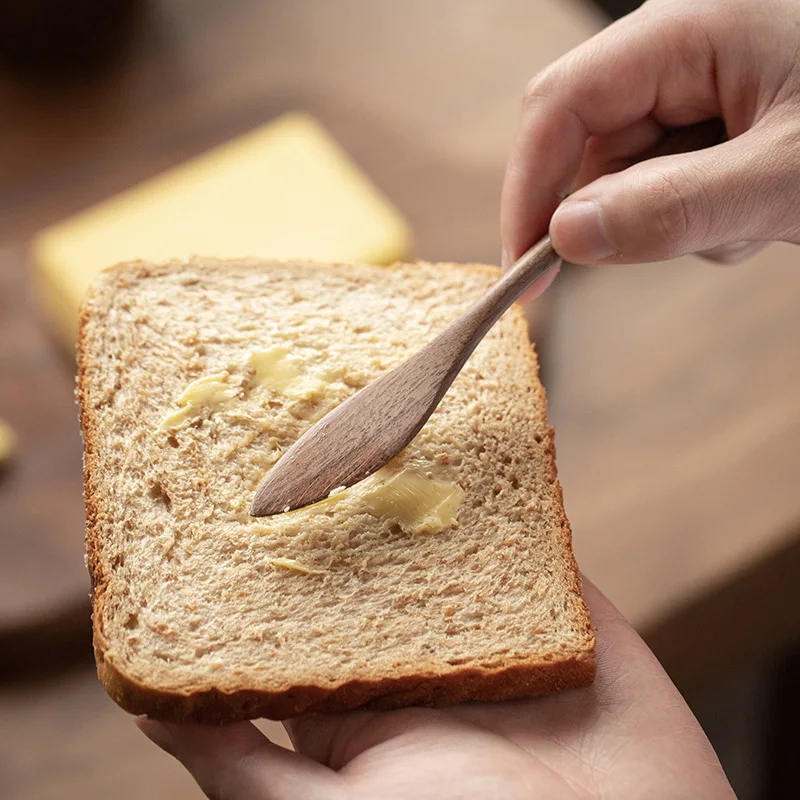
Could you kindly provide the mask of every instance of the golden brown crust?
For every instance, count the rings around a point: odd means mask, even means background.
[[[86,363],[86,329],[92,292],[82,304],[76,348],[78,372],[76,392],[84,445],[84,483],[87,561],[91,580],[93,643],[99,679],[111,698],[130,713],[172,722],[189,721],[215,724],[255,718],[287,719],[307,713],[333,713],[363,708],[386,710],[415,705],[444,706],[467,701],[499,701],[547,694],[591,685],[596,671],[594,630],[588,610],[584,607],[585,650],[567,658],[538,661],[489,669],[465,668],[444,674],[418,674],[372,681],[350,681],[333,688],[301,684],[283,692],[246,689],[229,692],[207,687],[190,688],[183,692],[164,690],[144,684],[124,674],[107,657],[102,625],[104,597],[108,581],[103,566],[99,533],[101,511],[94,488],[95,454],[98,438],[85,385]],[[548,482],[560,516],[560,529],[565,555],[569,559],[570,591],[580,596],[582,592],[580,573],[573,554],[571,527],[564,511],[562,490],[556,472],[554,430],[550,427],[548,439],[543,444],[549,468]],[[166,267],[136,262],[114,266],[104,274],[119,278],[129,273],[131,282],[151,275]],[[523,313],[516,305],[511,312],[515,315],[522,346],[527,350],[534,385],[538,385],[538,362],[529,338]],[[534,397],[536,413],[546,419],[546,402],[543,390]],[[497,268],[481,265],[460,265],[465,268],[497,274]],[[402,268],[401,263],[388,268]]]
[[[588,686],[594,680],[595,660],[592,651],[564,660],[520,665],[494,670],[475,668],[462,669],[445,675],[421,674],[371,681],[351,681],[333,689],[308,685],[297,686],[286,692],[243,690],[227,693],[214,689],[204,689],[182,693],[159,690],[128,678],[103,658],[102,649],[96,649],[99,678],[109,695],[123,708],[131,713],[169,722],[198,722],[217,724],[262,717],[278,720],[287,719],[309,713],[333,713],[359,709],[388,710],[411,706],[446,706],[467,701],[493,702],[541,695]]]
[[[95,644],[95,652],[97,652],[97,634],[100,617],[99,610],[107,580],[101,568],[100,551],[100,541],[97,535],[99,510],[95,494],[93,476],[95,469],[95,457],[94,453],[97,440],[93,417],[90,413],[84,380],[86,369],[86,352],[85,329],[88,318],[88,297],[80,309],[76,349],[77,373],[76,394],[79,410],[79,419],[83,442],[83,477],[86,524],[85,541],[87,553],[87,564],[90,577],[93,628]]]

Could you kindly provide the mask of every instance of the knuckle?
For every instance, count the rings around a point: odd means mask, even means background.
[[[543,70],[532,77],[526,86],[523,94],[522,101],[523,109],[528,109],[540,103],[542,99],[548,96],[551,92],[549,74],[549,70]]]
[[[782,171],[788,169],[796,176],[800,162],[800,98],[792,109],[793,113],[784,124],[776,126],[774,134],[774,143],[772,147],[772,151],[777,162],[776,166]]]
[[[774,162],[770,170],[774,176],[769,182],[769,194],[775,197],[784,199],[782,211],[778,213],[772,212],[769,219],[763,221],[763,227],[773,234],[772,238],[784,238],[794,242],[800,241],[800,191],[797,187],[800,183],[800,124],[794,120],[777,136],[777,145],[772,148]],[[775,219],[782,220],[775,231]],[[772,204],[764,204],[766,208],[772,209]]]
[[[701,186],[685,172],[653,168],[643,173],[640,179],[640,187],[644,202],[645,219],[649,222],[645,226],[648,237],[654,238],[660,242],[670,256],[688,252],[691,248],[691,239],[697,238],[698,228],[704,219],[705,194]]]

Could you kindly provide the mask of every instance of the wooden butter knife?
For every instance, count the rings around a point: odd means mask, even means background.
[[[370,475],[386,464],[406,446],[420,430],[433,412],[475,348],[498,319],[532,284],[561,261],[546,236],[528,251],[468,310],[415,355],[360,390],[317,422],[283,455],[258,487],[249,513],[256,517],[268,516],[305,506],[328,497],[333,489],[350,486]]]

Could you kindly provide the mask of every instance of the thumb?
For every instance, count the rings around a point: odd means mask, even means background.
[[[712,250],[739,241],[800,240],[800,161],[797,157],[797,123],[781,129],[753,129],[734,139],[700,151],[649,159],[620,172],[602,177],[575,192],[558,207],[551,220],[550,232],[554,247],[566,261],[588,264],[645,262],[663,260],[689,253]]]

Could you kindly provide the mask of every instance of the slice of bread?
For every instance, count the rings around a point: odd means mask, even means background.
[[[251,519],[247,510],[258,483],[287,447],[323,413],[427,343],[499,277],[494,267],[430,264],[385,267],[200,260],[157,265],[134,262],[103,273],[84,304],[80,325],[78,393],[85,446],[88,563],[92,578],[94,646],[100,680],[123,709],[164,720],[226,721],[263,716],[282,720],[302,713],[516,698],[587,685],[594,677],[594,635],[572,550],[537,367],[519,308],[507,313],[477,349],[423,430],[393,463],[370,479],[309,508],[263,519]]]

